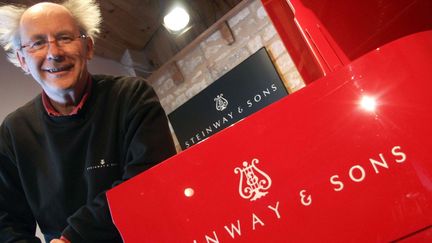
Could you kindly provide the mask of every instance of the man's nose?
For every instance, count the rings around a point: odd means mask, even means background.
[[[52,40],[47,42],[47,58],[48,60],[61,61],[64,59],[64,52],[62,48],[60,47],[56,41],[56,40]]]

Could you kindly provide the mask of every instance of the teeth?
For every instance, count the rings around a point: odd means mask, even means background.
[[[65,69],[62,68],[52,68],[54,69],[50,69],[47,71],[51,73],[61,71]]]
[[[68,65],[64,66],[55,68],[49,68],[43,69],[46,71],[50,73],[60,72],[63,71],[71,69],[74,66],[70,65]]]

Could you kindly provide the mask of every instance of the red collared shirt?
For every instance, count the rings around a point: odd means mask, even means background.
[[[66,243],[71,243],[68,239],[63,236],[61,236],[60,240],[64,241]]]
[[[91,77],[89,77],[82,97],[80,101],[77,106],[75,106],[73,110],[68,114],[65,115],[58,112],[51,103],[49,98],[47,94],[43,91],[42,94],[42,102],[45,109],[49,116],[68,116],[75,115],[81,110],[89,96],[91,91],[92,86]]]

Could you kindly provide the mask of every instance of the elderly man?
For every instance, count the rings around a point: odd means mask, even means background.
[[[69,0],[62,4],[40,3],[26,9],[9,5],[0,7],[0,40],[8,54],[9,60],[18,65],[42,86],[42,93],[8,116],[0,127],[0,242],[40,242],[35,236],[36,221],[48,242],[121,242],[121,238],[110,217],[105,191],[145,170],[175,153],[165,114],[153,90],[141,78],[92,75],[88,72],[86,62],[93,57],[93,37],[99,32],[100,10],[94,0]]]

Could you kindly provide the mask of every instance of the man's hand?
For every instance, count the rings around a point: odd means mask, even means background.
[[[67,242],[59,239],[54,239],[49,242],[51,243],[65,243]]]

